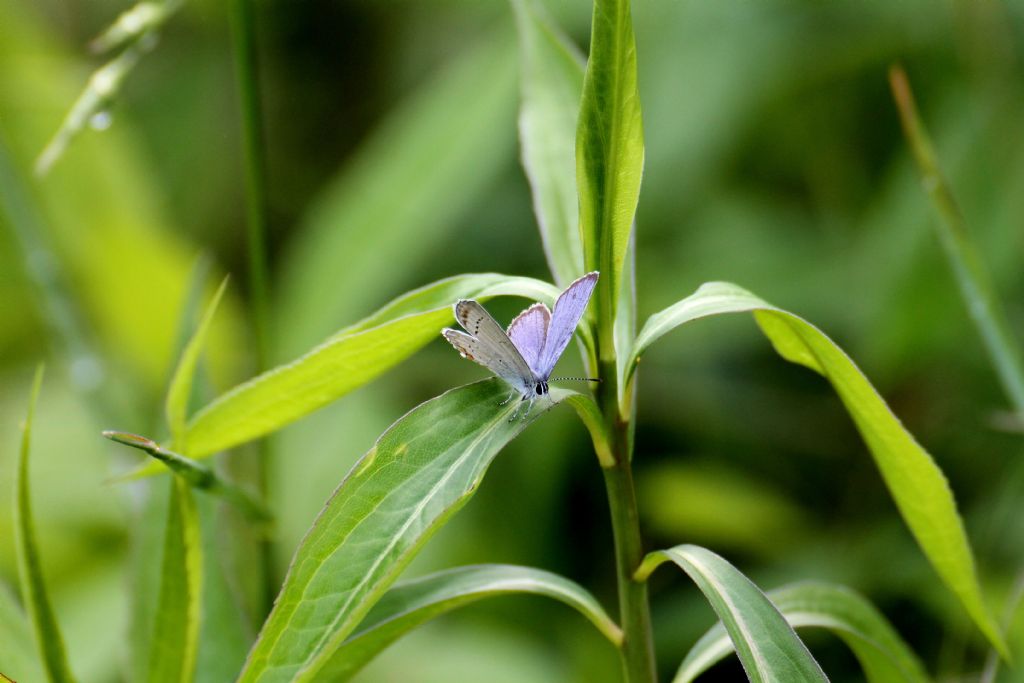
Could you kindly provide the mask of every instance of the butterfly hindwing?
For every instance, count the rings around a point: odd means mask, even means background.
[[[441,333],[463,355],[487,368],[525,395],[529,394],[533,388],[533,372],[527,362],[502,328],[478,302],[471,300],[459,300],[454,307],[456,319],[467,333],[446,329]]]
[[[598,278],[597,271],[587,274],[576,280],[567,287],[558,298],[552,311],[545,345],[535,368],[537,376],[542,380],[546,380],[571,339],[586,308]]]
[[[551,314],[546,305],[542,303],[536,303],[525,310],[514,319],[507,330],[507,335],[519,351],[533,372],[537,375],[538,362],[543,351],[547,336]]]

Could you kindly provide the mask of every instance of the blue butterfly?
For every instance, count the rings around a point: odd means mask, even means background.
[[[459,300],[454,305],[455,318],[466,332],[448,328],[442,329],[442,335],[466,358],[484,366],[514,388],[505,404],[518,392],[522,402],[528,402],[527,414],[535,399],[548,394],[550,374],[572,337],[589,301],[599,276],[597,271],[587,274],[571,283],[559,296],[552,311],[543,303],[533,304],[517,316],[506,332],[481,304],[473,300]]]

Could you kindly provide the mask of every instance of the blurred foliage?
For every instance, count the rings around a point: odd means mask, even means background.
[[[712,279],[733,281],[816,323],[852,355],[952,481],[991,597],[1001,602],[1023,560],[1021,436],[993,430],[994,415],[1006,404],[945,266],[885,82],[890,62],[904,63],[947,175],[1021,339],[1024,328],[1024,137],[1014,134],[1024,111],[1022,2],[724,2],[636,2],[634,9],[647,156],[636,232],[640,320]],[[161,481],[112,486],[103,482],[137,461],[99,436],[102,429],[137,424],[161,439],[160,402],[173,368],[192,267],[201,252],[218,264],[209,283],[244,271],[242,172],[226,18],[221,2],[187,2],[123,83],[107,131],[83,131],[43,180],[30,175],[33,162],[100,61],[85,47],[128,6],[110,1],[0,0],[0,144],[11,168],[0,190],[0,491],[13,491],[18,430],[33,366],[45,356],[52,368],[35,418],[32,500],[41,552],[72,668],[83,681],[123,680],[130,600],[142,580],[126,571],[130,539],[162,537],[144,511],[159,508]],[[510,6],[464,0],[259,3],[270,179],[274,346],[279,359],[292,358],[409,289],[458,272],[501,272],[549,279],[515,142],[517,60]],[[748,318],[699,323],[646,355],[640,369],[636,460],[648,540],[654,548],[694,540],[720,551],[766,589],[807,577],[843,583],[863,593],[888,616],[934,674],[980,669],[985,649],[904,530],[857,433],[823,379],[777,359]],[[470,506],[432,541],[407,576],[468,562],[519,562],[566,574],[613,605],[614,579],[606,504],[586,433],[562,407],[511,444]],[[568,609],[515,596],[454,613],[394,645],[359,680],[616,681],[615,654]],[[388,424],[421,401],[483,374],[437,341],[384,377],[275,435],[269,487],[279,529],[273,546],[278,577],[330,492]],[[197,392],[205,402],[251,372],[252,341],[244,326],[244,277],[234,277],[216,319]],[[693,588],[665,573],[651,583],[662,675],[669,675],[714,617]],[[810,644],[834,681],[859,680],[855,663],[835,640]],[[10,588],[16,580],[10,505],[0,505],[0,580]],[[581,45],[586,45],[589,3],[546,3]],[[203,531],[209,546],[232,545],[230,524]],[[739,665],[724,663],[707,676],[731,681]],[[519,302],[495,303],[496,317],[508,320]],[[9,210],[16,195],[34,212],[27,219]],[[0,619],[8,619],[12,601],[0,585]]]

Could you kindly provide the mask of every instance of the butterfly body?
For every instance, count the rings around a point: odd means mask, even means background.
[[[513,387],[513,397],[517,391],[523,401],[532,401],[549,393],[549,379],[554,366],[571,339],[588,303],[598,277],[598,272],[592,272],[574,281],[558,298],[552,311],[543,303],[533,304],[517,316],[505,331],[478,301],[461,299],[454,304],[455,317],[465,331],[446,328],[441,333],[464,357],[486,367]]]

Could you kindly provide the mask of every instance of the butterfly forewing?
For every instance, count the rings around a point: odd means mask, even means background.
[[[502,328],[478,302],[471,300],[460,300],[455,305],[455,314],[458,321],[468,334],[449,329],[443,331],[445,338],[466,357],[484,366],[509,383],[525,395],[533,391],[534,374],[527,362]]]
[[[507,335],[519,351],[533,372],[537,374],[538,363],[546,341],[551,313],[544,303],[536,303],[525,310],[514,319],[508,328]]]
[[[572,282],[558,298],[552,311],[545,346],[535,367],[536,374],[541,379],[546,380],[571,339],[588,303],[598,278],[598,272],[591,272]]]

